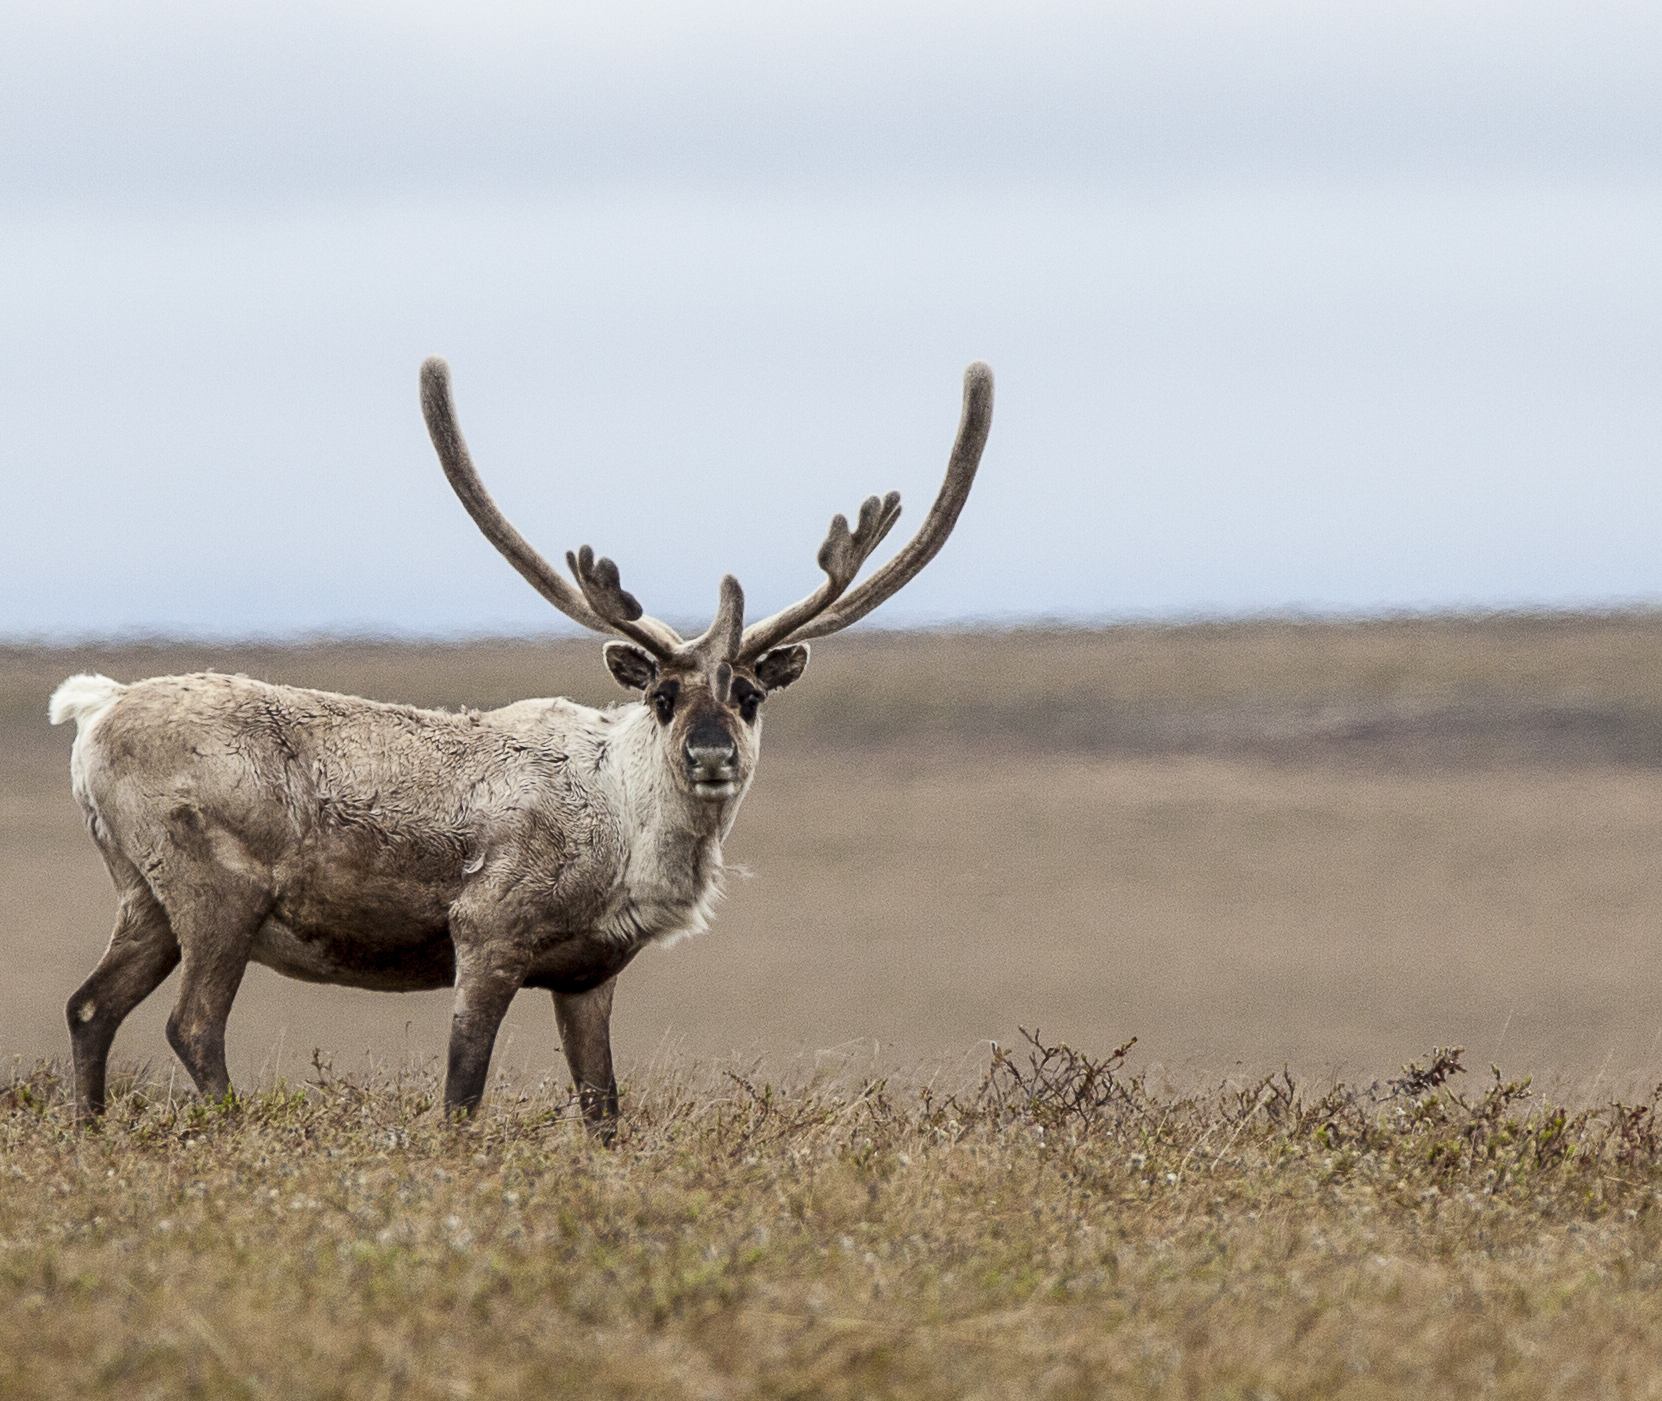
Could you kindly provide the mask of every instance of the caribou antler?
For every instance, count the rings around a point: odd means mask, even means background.
[[[643,616],[639,602],[621,588],[617,567],[610,559],[595,560],[590,546],[583,546],[579,556],[566,555],[581,590],[580,594],[508,521],[486,491],[457,425],[447,363],[435,355],[422,364],[420,382],[424,417],[447,479],[481,532],[534,588],[565,615],[595,632],[620,634],[636,641],[663,660],[684,645],[678,633],[657,619]]]
[[[795,604],[745,629],[737,654],[749,660],[779,644],[797,628],[820,615],[845,592],[870,554],[888,533],[901,513],[899,492],[889,492],[884,498],[868,497],[860,507],[856,528],[851,532],[846,517],[840,513],[832,517],[829,532],[818,553],[817,562],[828,578],[814,593]]]
[[[567,551],[566,560],[586,600],[605,627],[635,641],[662,660],[667,660],[686,645],[676,631],[661,620],[645,615],[636,598],[622,588],[618,567],[609,557],[596,558],[591,546],[584,544],[576,553]]]
[[[990,427],[993,399],[993,377],[988,365],[976,361],[965,371],[963,412],[943,485],[916,536],[859,587],[847,592],[860,569],[890,531],[901,513],[898,492],[864,500],[852,530],[843,514],[835,515],[816,559],[827,580],[805,599],[745,629],[743,592],[734,576],[723,576],[717,617],[701,636],[686,641],[669,625],[645,614],[635,597],[622,588],[618,566],[586,545],[565,557],[579,588],[575,589],[507,521],[485,490],[456,423],[447,364],[433,356],[421,366],[421,395],[424,415],[447,478],[467,511],[491,543],[538,592],[567,616],[591,630],[628,637],[661,660],[748,664],[773,648],[825,636],[851,626],[896,593],[928,564],[949,537],[970,491]]]
[[[444,471],[457,496],[487,539],[545,599],[573,620],[592,630],[605,633],[614,630],[586,605],[581,595],[508,522],[487,492],[475,468],[456,421],[447,363],[436,355],[423,362],[420,378],[422,407],[427,426]]]
[[[715,618],[705,633],[682,644],[677,650],[682,657],[699,657],[707,663],[729,661],[739,656],[744,627],[743,623],[744,597],[742,587],[735,576],[727,573],[720,581],[718,608]]]
[[[639,643],[661,659],[696,659],[710,665],[735,656],[743,628],[744,595],[738,580],[730,574],[721,579],[717,614],[708,629],[698,637],[685,641],[666,622],[644,615],[638,600],[622,588],[618,568],[610,558],[596,558],[591,547],[584,544],[577,553],[567,552],[566,560],[590,605],[609,627]]]
[[[771,648],[825,636],[851,626],[896,593],[928,564],[948,538],[970,492],[990,427],[993,402],[993,379],[990,367],[977,360],[965,371],[963,412],[943,484],[921,528],[908,544],[853,592],[843,596],[854,575],[899,517],[899,495],[892,492],[884,499],[868,498],[861,508],[858,525],[851,534],[843,516],[834,517],[830,533],[818,556],[827,577],[825,584],[804,600],[746,629],[736,660],[749,663]]]

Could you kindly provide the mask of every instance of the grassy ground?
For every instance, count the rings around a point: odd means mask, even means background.
[[[660,1078],[630,1087],[626,1135],[612,1152],[586,1142],[557,1095],[499,1085],[477,1124],[455,1130],[431,1110],[436,1086],[422,1075],[349,1082],[327,1073],[223,1107],[173,1103],[153,1084],[118,1100],[102,1132],[72,1132],[56,1078],[43,1070],[0,1093],[0,1394],[11,1397],[1043,1396],[1047,1397],[1653,1396],[1662,1341],[1662,1153],[1652,1104],[1565,1112],[1498,1078],[1457,1072],[1458,1057],[1430,1057],[1388,1083],[1314,1096],[1281,1076],[1180,1100],[1152,1094],[1118,1059],[1033,1046],[995,1059],[981,1085],[951,1095],[875,1082],[770,1088],[746,1076]]]
[[[500,1077],[480,1121],[458,1131],[437,1120],[432,1074],[324,1068],[434,1064],[449,1016],[445,995],[396,997],[295,984],[252,969],[231,1019],[232,1069],[247,1097],[215,1108],[185,1101],[160,1029],[172,996],[164,987],[123,1028],[117,1059],[148,1061],[99,1133],[74,1132],[53,1070],[28,1068],[65,1050],[62,1006],[108,937],[110,889],[67,794],[67,733],[44,725],[44,697],[69,672],[92,667],[125,679],[208,666],[421,704],[487,705],[534,693],[614,699],[592,644],[0,647],[0,1051],[16,1068],[0,1089],[0,1396],[1278,1396],[1651,1396],[1662,1348],[1662,1160],[1648,1088],[1662,1077],[1662,802],[1662,614],[1482,618],[849,637],[818,650],[804,683],[771,703],[761,771],[728,850],[743,868],[709,936],[639,960],[621,980],[616,1028],[627,1085],[627,1131],[615,1151],[598,1150],[570,1123],[547,997],[516,1001],[497,1052]],[[981,1083],[986,1041],[1035,1023],[1084,1047],[1141,1035],[1125,1057],[996,1060]],[[1474,1071],[1388,1072],[1408,1049],[1465,1042]],[[1490,1060],[1538,1070],[1553,1102],[1478,1070]],[[941,1063],[968,1068],[874,1084],[858,1069]],[[1290,1060],[1293,1080],[1248,1075]]]

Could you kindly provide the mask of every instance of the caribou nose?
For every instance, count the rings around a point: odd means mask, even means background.
[[[738,749],[731,733],[713,717],[707,716],[694,726],[684,742],[684,754],[688,777],[696,793],[704,799],[723,800],[736,795],[738,784]]]
[[[700,744],[688,743],[685,748],[686,761],[695,778],[726,779],[732,777],[736,769],[737,747],[730,741],[717,744],[708,743]]]
[[[703,801],[724,802],[737,796],[740,788],[736,745],[726,736],[719,742],[687,743],[684,750],[689,781],[695,795]]]

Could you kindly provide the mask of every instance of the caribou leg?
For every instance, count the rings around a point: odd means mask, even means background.
[[[231,1089],[225,1057],[225,1030],[230,1010],[246,968],[251,944],[271,905],[271,896],[255,887],[225,880],[222,874],[218,883],[196,887],[191,901],[167,909],[183,954],[179,994],[166,1026],[167,1039],[205,1099],[220,1099]]]
[[[116,924],[109,946],[99,963],[67,1004],[76,1085],[77,1119],[84,1124],[96,1119],[105,1109],[107,1060],[116,1032],[127,1015],[164,980],[180,960],[180,950],[165,912],[135,870],[130,881],[125,881]]]
[[[616,976],[581,994],[553,992],[556,1022],[587,1127],[608,1142],[614,1137],[619,1105],[609,1034],[609,1026]]]
[[[494,1043],[503,1017],[522,984],[528,962],[517,950],[500,942],[493,946],[489,933],[468,927],[452,912],[451,926],[456,948],[456,990],[449,1043],[444,1105],[447,1116],[475,1114],[483,1097]]]

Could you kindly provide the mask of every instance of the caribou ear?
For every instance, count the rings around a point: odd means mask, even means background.
[[[621,641],[606,642],[603,651],[605,662],[613,677],[627,690],[645,691],[658,677],[658,666],[653,657],[643,649]]]
[[[809,658],[809,647],[804,644],[794,644],[767,651],[755,664],[754,670],[758,681],[766,691],[771,692],[788,686],[800,677],[806,668]]]

